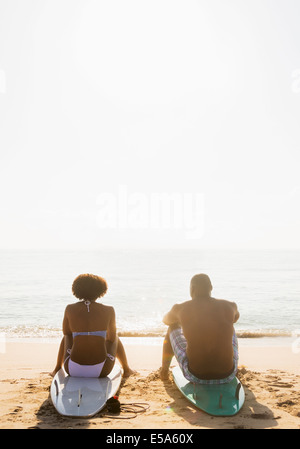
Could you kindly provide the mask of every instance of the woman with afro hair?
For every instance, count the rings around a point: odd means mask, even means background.
[[[72,285],[72,291],[75,297],[79,299],[79,302],[70,304],[66,307],[63,321],[63,332],[64,336],[61,342],[57,359],[57,363],[55,368],[51,375],[54,376],[63,366],[69,375],[79,377],[104,377],[108,375],[113,368],[116,356],[121,363],[123,370],[123,376],[126,377],[133,373],[128,364],[124,348],[116,333],[116,325],[115,312],[113,307],[104,305],[96,302],[97,299],[103,297],[107,290],[107,283],[102,277],[91,274],[82,274],[77,276]]]

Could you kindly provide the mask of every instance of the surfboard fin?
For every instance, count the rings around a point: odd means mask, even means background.
[[[219,408],[222,408],[222,400],[223,396],[224,395],[220,394],[219,401]]]
[[[57,397],[59,393],[59,389],[58,384],[56,378],[54,382],[54,383],[56,390],[56,395]]]
[[[197,400],[196,387],[195,383],[193,383],[193,395],[192,396],[194,400]]]
[[[81,403],[82,393],[81,395],[81,391],[79,388],[78,395],[78,402],[77,406],[80,407]]]

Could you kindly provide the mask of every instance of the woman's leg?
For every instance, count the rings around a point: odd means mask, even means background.
[[[127,377],[134,373],[134,371],[130,369],[127,359],[126,355],[125,350],[121,341],[117,335],[116,338],[113,342],[107,340],[106,345],[107,353],[114,357],[117,357],[120,362],[123,369],[123,377]],[[100,377],[105,377],[110,373],[113,368],[115,361],[107,357],[107,359],[101,373]]]

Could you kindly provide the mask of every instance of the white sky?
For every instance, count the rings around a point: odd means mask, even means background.
[[[96,1],[58,0],[0,0],[0,181],[1,201],[0,248],[100,248],[104,246],[175,246],[229,248],[300,248],[300,154],[300,4],[298,0],[199,0],[135,0]],[[204,201],[203,215],[204,231],[198,239],[187,238],[186,229],[172,227],[168,229],[106,227],[99,225],[100,196],[106,193],[115,199],[115,213],[120,214],[119,192],[123,189],[128,191],[127,213],[142,214],[141,203],[132,201],[138,193],[147,202],[153,194],[203,195]]]

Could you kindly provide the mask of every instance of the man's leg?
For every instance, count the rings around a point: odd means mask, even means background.
[[[238,342],[238,338],[237,338],[235,330],[233,332],[233,337],[232,341],[233,347],[233,358],[234,366],[234,370],[233,372],[235,376],[236,374],[238,369],[239,353]]]
[[[168,330],[163,343],[162,360],[162,365],[160,371],[160,376],[162,380],[168,380],[169,378],[169,370],[172,359],[174,355],[173,349],[170,340],[170,332],[176,327],[172,326],[171,325],[168,329]]]

